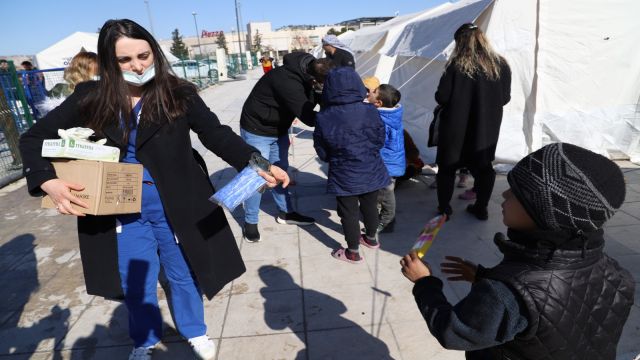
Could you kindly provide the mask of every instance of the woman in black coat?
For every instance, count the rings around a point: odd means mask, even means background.
[[[499,134],[504,105],[510,101],[511,71],[505,59],[493,51],[483,32],[476,25],[468,23],[461,26],[454,35],[456,45],[453,53],[440,80],[435,97],[437,103],[443,107],[440,114],[438,146],[436,161],[438,165],[437,183],[438,201],[438,212],[451,215],[452,211],[450,204],[454,186],[456,169],[463,167],[469,168],[474,177],[477,196],[475,204],[469,205],[466,209],[482,221],[488,218],[487,207],[495,181],[495,173],[492,166]]]
[[[207,200],[214,191],[200,157],[191,147],[190,131],[197,133],[202,144],[240,171],[251,161],[265,170],[258,172],[274,187],[279,180],[288,185],[288,177],[284,171],[274,166],[269,168],[269,163],[229,128],[220,124],[218,119],[206,106],[192,85],[174,76],[158,44],[146,30],[134,22],[126,20],[108,20],[102,27],[98,41],[100,81],[79,84],[72,95],[24,134],[20,144],[29,192],[36,196],[49,194],[60,213],[78,216],[79,240],[87,293],[112,298],[124,298],[129,311],[130,335],[135,345],[129,359],[149,359],[152,348],[161,338],[162,321],[158,306],[156,289],[159,266],[163,267],[169,281],[173,313],[179,332],[186,338],[200,358],[209,359],[215,357],[215,345],[207,336],[201,292],[211,298],[228,283],[242,274],[246,270],[222,209]],[[70,205],[86,205],[71,194],[71,190],[81,190],[83,186],[58,179],[49,160],[41,157],[42,140],[57,137],[57,129],[88,127],[107,138],[107,145],[120,148],[120,162],[143,164],[142,213],[113,216],[85,216]]]

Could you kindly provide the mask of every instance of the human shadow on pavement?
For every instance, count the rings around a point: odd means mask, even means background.
[[[280,330],[290,328],[306,347],[298,352],[295,359],[300,360],[304,359],[323,358],[351,360],[391,359],[388,347],[384,342],[369,333],[358,324],[342,316],[347,310],[346,306],[341,301],[326,294],[313,290],[304,289],[297,285],[290,274],[281,268],[275,266],[267,265],[259,268],[258,272],[261,280],[267,285],[259,290],[264,300],[264,316],[265,322],[271,329]],[[308,307],[313,314],[306,313],[307,318],[311,316],[317,316],[332,324],[331,329],[308,331],[304,325],[304,331],[300,331],[300,323],[295,323],[287,313],[291,311],[290,306],[282,298],[278,291],[271,290],[283,288],[304,291],[304,299],[313,299],[313,305]],[[308,340],[313,334],[313,340]]]
[[[121,302],[114,310],[107,326],[100,324],[95,326],[91,334],[76,340],[71,348],[70,360],[101,359],[109,360],[115,356],[114,352],[122,353],[126,357],[133,347],[132,341],[129,335],[129,313],[124,302]],[[143,303],[144,295],[144,284],[142,280],[146,277],[149,267],[148,261],[134,260],[129,263],[129,273],[135,275],[129,277],[128,286],[130,292],[137,295],[134,300],[130,300],[132,306],[136,306],[140,312],[147,313],[149,318],[160,316],[155,305]],[[184,356],[174,352],[175,346],[170,345],[164,350],[157,347],[152,354],[154,358],[176,359]],[[154,334],[160,338],[174,337],[178,332],[169,324],[164,321],[162,334]],[[166,279],[161,279],[161,285],[168,290]],[[112,352],[108,349],[116,346],[121,347]],[[162,342],[166,345],[172,341]],[[191,355],[190,348],[187,354]],[[125,343],[129,345],[122,347]],[[167,292],[167,297],[171,296]]]
[[[40,316],[39,309],[30,310],[25,316],[25,308],[33,294],[39,290],[38,270],[37,266],[38,262],[35,252],[35,236],[31,234],[23,234],[17,236],[0,246],[0,283],[3,293],[0,299],[0,355],[31,355],[35,353],[40,343],[51,338],[54,346],[59,343],[68,331],[70,313],[70,309],[63,309],[57,305],[53,306],[46,315],[38,319],[33,319],[34,316]],[[54,351],[52,359],[56,360],[62,358],[58,351]],[[21,326],[21,323],[29,323],[29,326]]]

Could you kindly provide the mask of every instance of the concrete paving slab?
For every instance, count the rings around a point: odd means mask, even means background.
[[[231,297],[223,332],[223,337],[251,336],[304,331],[304,325],[302,301],[302,289],[295,290],[275,291],[265,291],[258,293],[252,293],[238,294]]]
[[[273,360],[306,359],[306,354],[304,337],[304,333],[301,332],[297,333],[291,333],[270,335],[246,337],[224,338],[221,342],[219,349],[219,359],[240,359]]]
[[[302,267],[302,281],[306,289],[314,289],[320,291],[330,291],[338,286],[362,284],[371,284],[372,280],[366,264],[353,264],[335,259],[328,253],[315,256],[311,256],[303,258],[301,263]],[[365,257],[365,262],[369,260]]]
[[[464,352],[447,350],[443,349],[436,339],[430,336],[424,336],[429,332],[426,324],[421,318],[401,323],[394,323],[390,324],[399,347],[401,355],[400,359],[408,360],[413,359],[426,359],[453,360],[464,359]]]
[[[267,246],[261,246],[263,243],[245,243],[242,248],[242,256],[245,261],[271,261],[280,258],[298,257],[298,241],[299,241],[297,232],[285,233],[280,233],[272,226],[261,225],[261,235],[268,244]]]
[[[300,289],[301,285],[301,277],[300,262],[298,257],[288,257],[286,258],[274,258],[267,260],[245,260],[245,264],[247,271],[243,276],[233,282],[232,293],[237,294]],[[246,248],[255,244],[247,244]],[[293,249],[297,250],[297,246]]]
[[[310,331],[308,334],[308,352],[310,360],[321,359],[370,359],[374,360],[393,359],[399,359],[399,352],[395,344],[394,337],[389,325],[383,324],[379,332],[372,334],[361,327],[357,326],[339,329],[316,331]]]
[[[333,289],[320,291],[316,290],[304,290],[305,313],[308,331],[353,327],[357,325],[364,327],[384,323],[385,317],[381,312],[383,295],[373,289],[370,283],[362,284],[334,284]]]

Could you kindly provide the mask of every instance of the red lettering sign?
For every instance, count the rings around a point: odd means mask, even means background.
[[[217,37],[221,34],[225,34],[224,33],[223,31],[211,31],[202,30],[201,34],[201,38],[213,37]]]

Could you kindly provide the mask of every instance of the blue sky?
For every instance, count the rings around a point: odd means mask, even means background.
[[[29,0],[25,2],[19,1],[1,1],[3,35],[0,39],[0,55],[33,55],[76,31],[94,32],[109,18],[130,18],[150,30],[149,21],[144,0],[109,0],[105,1],[85,0]],[[423,10],[446,1],[444,0],[373,0],[363,1],[341,0],[240,0],[244,30],[248,21],[271,21],[274,28],[291,24],[331,24],[358,17],[375,16],[393,16],[397,10],[401,15]],[[196,32],[192,12],[196,11],[199,30],[215,31],[220,30],[229,31],[236,26],[234,0],[148,0],[151,11],[154,31],[157,39],[169,39],[174,28],[178,28],[181,34],[192,37]]]

